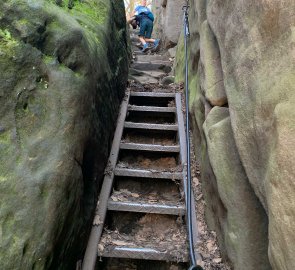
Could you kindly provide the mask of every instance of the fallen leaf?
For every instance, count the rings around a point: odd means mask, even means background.
[[[175,241],[177,241],[179,238],[179,236],[175,234],[172,235],[172,240]]]
[[[142,242],[146,241],[146,238],[142,236],[138,235],[140,236],[136,236],[136,240]]]
[[[200,258],[198,261],[197,259],[197,264],[202,267],[204,268],[205,264]]]
[[[211,257],[210,253],[208,253],[204,251],[205,252],[201,252],[202,257],[206,259],[209,259]]]
[[[215,238],[217,235],[215,231],[211,231],[212,234]]]
[[[100,225],[104,222],[102,222],[99,215],[96,215],[94,219],[93,225],[96,226]]]
[[[112,201],[117,202],[118,202],[118,198],[114,196],[111,196]]]
[[[157,196],[155,195],[151,195],[147,197],[149,198],[147,199],[152,200],[156,200]]]
[[[194,182],[195,186],[198,186],[199,185],[199,181],[197,177],[194,177],[193,180],[193,184]]]
[[[205,235],[205,229],[203,225],[199,226],[198,225],[198,229],[199,233],[203,235],[204,233]]]
[[[126,198],[123,196],[119,196],[117,199],[120,201],[128,201],[128,198]]]
[[[213,261],[215,263],[221,263],[222,261],[222,259],[220,258],[214,258]]]
[[[134,245],[134,244],[119,240],[114,240],[113,239],[112,244],[119,246],[126,246],[129,245],[127,246],[133,245]]]
[[[101,244],[98,244],[98,250],[101,252],[103,252],[104,248],[105,247]]]
[[[131,193],[130,195],[135,198],[139,198],[141,196],[139,194],[135,193]]]
[[[208,240],[206,245],[210,253],[214,253],[216,251],[217,247],[215,244],[214,240],[210,240],[212,239]]]
[[[201,194],[195,199],[198,201],[202,198],[203,194]]]
[[[107,244],[107,239],[106,238],[102,238],[100,242],[105,244],[106,242]]]

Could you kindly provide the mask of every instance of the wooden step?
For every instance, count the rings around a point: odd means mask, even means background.
[[[188,262],[188,253],[184,246],[182,254],[178,254],[172,251],[168,251],[164,249],[161,249],[161,244],[154,247],[136,247],[131,244],[129,247],[124,245],[125,246],[114,246],[106,248],[102,251],[98,250],[98,256],[104,257],[121,258],[133,259],[150,260],[164,261],[177,262]]]
[[[171,93],[157,92],[136,92],[132,91],[130,94],[133,98],[134,96],[141,97],[154,97],[165,98],[165,97],[167,98],[171,97],[175,98],[175,93]]]
[[[162,130],[177,131],[178,129],[178,125],[176,125],[170,124],[172,125],[166,124],[157,124],[141,123],[129,122],[125,122],[125,123],[124,127],[127,128],[138,129],[155,130]]]
[[[174,215],[168,215],[144,213],[124,212],[115,212],[111,211],[110,215],[114,217],[112,220],[111,226],[105,229],[98,247],[98,256],[137,259],[171,261],[186,262],[188,259],[188,251],[186,226],[180,218]]]
[[[172,152],[177,153],[181,150],[180,149],[179,145],[170,146],[160,145],[148,144],[130,143],[121,143],[120,145],[120,149],[133,150],[144,151],[163,152]]]
[[[150,203],[146,202],[124,201],[114,201],[111,199],[109,199],[108,204],[108,210],[117,211],[133,212],[150,213],[159,214],[174,215],[181,216],[185,215],[185,208],[184,204],[174,204],[171,202],[165,204],[163,203]]]
[[[175,113],[176,111],[176,107],[165,107],[147,106],[143,106],[129,105],[128,107],[128,111],[132,111],[147,112],[160,112]]]
[[[182,172],[169,172],[165,171],[149,170],[132,169],[126,168],[120,168],[116,167],[114,171],[115,175],[118,176],[134,177],[143,178],[153,178],[164,179],[181,180],[183,176]]]
[[[136,61],[135,63],[140,65],[141,64],[153,64],[165,66],[170,65],[172,65],[172,62],[167,60],[154,60],[152,61]]]

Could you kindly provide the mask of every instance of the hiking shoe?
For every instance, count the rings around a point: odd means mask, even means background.
[[[159,47],[160,43],[160,39],[156,39],[154,43],[153,50],[155,50]]]
[[[141,51],[145,53],[145,51],[146,53],[149,49],[147,42],[145,45],[144,43],[142,50]]]
[[[143,47],[142,43],[136,43],[136,45],[135,46],[141,50]]]

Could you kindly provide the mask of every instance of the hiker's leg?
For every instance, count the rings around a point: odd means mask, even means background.
[[[147,29],[147,24],[145,20],[142,20],[140,24],[139,38],[140,42],[144,45],[146,44],[145,38]]]
[[[145,39],[146,42],[154,45],[154,47],[157,43],[157,40],[152,38],[151,38],[153,30],[153,23],[150,21],[148,21],[147,26],[148,24],[146,32]]]
[[[155,39],[147,38],[145,38],[145,41],[150,43],[154,43],[155,41]]]
[[[154,42],[154,39],[151,38],[153,30],[153,23],[149,20],[147,20],[146,23],[146,29],[145,38],[146,42]]]
[[[139,36],[139,39],[143,46],[144,44],[145,46],[146,42],[143,36]]]
[[[157,50],[159,48],[160,44],[160,39],[153,39],[149,38],[151,39],[145,38],[145,41],[149,43],[152,43],[153,45],[153,50]]]

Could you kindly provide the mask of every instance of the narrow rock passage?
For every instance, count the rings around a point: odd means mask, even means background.
[[[132,77],[130,78],[142,83],[137,83],[135,82],[131,84],[133,90],[140,89],[140,91],[144,91],[179,92],[184,93],[183,86],[180,84],[172,83],[167,86],[161,85],[161,79],[166,78],[169,80],[173,64],[172,59],[160,53],[150,54],[145,55],[138,51],[135,45],[136,39],[135,35],[131,33],[131,38],[133,42],[134,60],[131,71]],[[208,226],[205,220],[205,202],[203,194],[199,168],[193,150],[193,140],[191,140],[191,145],[192,147],[191,152],[192,162],[191,166],[192,170],[192,178],[197,216],[198,230],[199,239],[198,244],[198,251],[202,257],[198,262],[205,270],[230,270],[231,268],[221,257],[220,251],[215,232],[209,230]],[[155,78],[155,69],[158,73],[158,77]],[[185,110],[184,103],[183,99],[183,110]],[[152,71],[147,70],[149,66]],[[144,70],[144,74],[140,72]]]
[[[98,269],[112,270],[119,269],[128,269],[183,270],[188,269],[188,244],[186,227],[184,191],[183,187],[185,147],[182,96],[182,86],[171,82],[169,75],[173,63],[168,58],[158,53],[143,54],[134,47],[136,39],[131,36],[134,53],[134,59],[131,70],[129,87],[122,105],[109,162],[105,173],[105,177],[88,246],[93,247],[100,258]],[[216,243],[214,232],[207,232],[203,217],[204,205],[196,169],[193,180],[197,195],[196,202],[200,205],[197,210],[199,214],[200,240],[198,247],[201,257],[197,262],[206,269],[230,269],[223,265]],[[84,269],[93,269],[89,265],[89,248],[84,259]],[[92,241],[95,237],[99,240],[98,247],[96,241]]]

